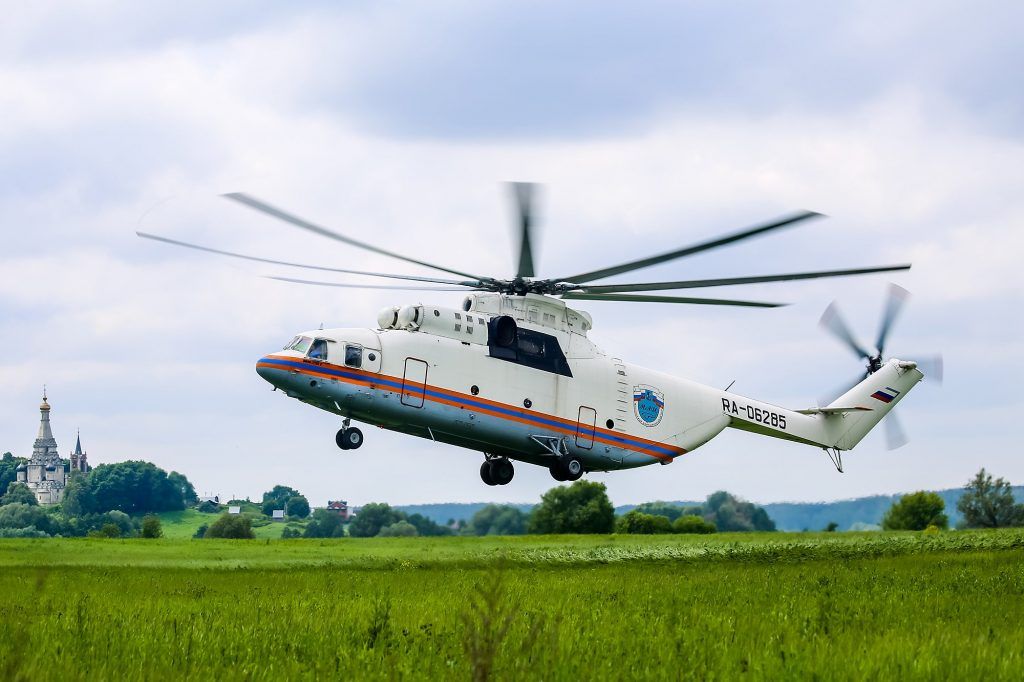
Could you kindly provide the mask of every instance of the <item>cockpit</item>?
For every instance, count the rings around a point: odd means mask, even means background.
[[[356,368],[364,368],[379,372],[379,348],[367,348],[365,344],[352,341],[305,335],[296,335],[283,348],[287,351],[294,351],[307,359]],[[376,341],[376,335],[366,341]],[[372,346],[379,346],[379,343],[372,343]]]

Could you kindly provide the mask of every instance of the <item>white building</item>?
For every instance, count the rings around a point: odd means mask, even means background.
[[[56,442],[52,434],[49,417],[50,409],[44,390],[43,402],[40,406],[41,420],[37,438],[34,443],[32,455],[27,465],[18,466],[17,481],[24,483],[34,493],[39,504],[44,506],[61,502],[67,481],[68,473],[64,464],[59,455]]]

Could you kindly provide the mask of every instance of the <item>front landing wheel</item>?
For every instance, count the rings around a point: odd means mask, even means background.
[[[336,435],[336,444],[343,450],[351,450],[358,449],[363,443],[363,435],[360,429],[353,427],[339,430]]]

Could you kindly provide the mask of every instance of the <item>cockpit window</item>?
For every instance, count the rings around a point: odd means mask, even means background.
[[[299,339],[301,337],[295,336],[283,347],[284,350],[288,350],[292,348]]]
[[[345,346],[345,365],[353,367],[361,367],[362,359],[362,347],[357,345],[352,345],[350,344]]]
[[[293,350],[304,353],[308,350],[312,341],[311,337],[299,336],[290,347]]]
[[[328,355],[328,348],[327,341],[323,339],[316,339],[313,343],[307,355],[311,359],[322,360],[326,360]]]

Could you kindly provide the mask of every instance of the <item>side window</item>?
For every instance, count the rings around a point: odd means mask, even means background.
[[[326,360],[328,354],[327,341],[323,339],[316,339],[311,346],[307,356],[311,359],[320,360]]]
[[[345,346],[345,365],[353,367],[361,367],[362,361],[362,347],[357,345],[352,345],[350,344]]]

